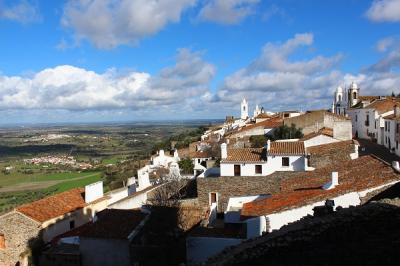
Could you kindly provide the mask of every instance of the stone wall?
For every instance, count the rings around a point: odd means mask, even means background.
[[[293,176],[296,172],[276,172],[267,176],[241,177],[234,177],[200,178],[197,179],[197,187],[198,199],[200,206],[206,207],[209,206],[209,193],[214,192],[218,193],[218,211],[221,212],[225,211],[229,198],[236,196],[247,196],[263,194],[270,194],[279,192],[280,188],[280,183],[283,178]]]
[[[351,160],[350,154],[354,152],[355,148],[353,141],[344,141],[342,142],[338,142],[329,144],[321,145],[310,147],[306,150],[310,153],[310,167],[320,168],[325,167],[333,163],[339,163],[343,161]]]
[[[0,216],[0,234],[4,234],[5,244],[5,249],[0,249],[0,265],[15,265],[20,259],[20,255],[28,250],[28,242],[36,238],[39,234],[40,228],[40,224],[29,218],[17,212],[14,211]]]

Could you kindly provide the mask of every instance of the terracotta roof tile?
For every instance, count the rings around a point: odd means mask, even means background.
[[[395,105],[400,103],[400,99],[396,98],[385,98],[387,99],[377,100],[375,101],[364,108],[365,109],[372,109],[376,110],[379,114],[387,112],[393,110]]]
[[[306,135],[301,139],[303,141],[308,140],[320,135],[324,135],[326,136],[333,137],[333,129],[325,127],[322,127],[318,132],[314,132]]]
[[[224,162],[258,162],[265,161],[266,156],[264,148],[241,148],[237,149],[228,149],[228,154],[227,158],[222,161]]]
[[[268,150],[268,154],[273,155],[304,155],[305,153],[305,149],[304,142],[300,141],[289,141],[285,142],[275,141],[276,142],[271,142],[271,146],[269,152]]]
[[[22,205],[16,208],[17,211],[28,216],[37,221],[42,222],[55,218],[78,209],[80,209],[88,205],[85,201],[84,196],[84,188],[76,188],[51,196],[47,197],[37,201]],[[108,197],[104,197],[98,200],[103,200]]]
[[[251,202],[244,204],[241,215],[246,217],[266,215],[302,206],[352,192],[361,191],[388,183],[400,179],[400,175],[393,170],[391,166],[377,158],[369,155],[361,157],[357,159],[343,162],[313,171],[300,174],[298,176],[285,180],[281,184],[281,192],[273,195],[269,198]],[[339,172],[339,185],[330,190],[323,190],[322,186],[330,180],[332,171]]]
[[[209,158],[211,157],[208,151],[195,151],[197,152],[192,152],[190,155],[191,158]]]
[[[260,127],[267,128],[275,128],[280,126],[283,125],[283,120],[280,118],[275,118],[277,117],[273,118],[256,123],[242,127],[238,132],[238,133],[256,128]]]

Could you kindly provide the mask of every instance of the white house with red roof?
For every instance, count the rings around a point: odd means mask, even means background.
[[[221,144],[221,161],[220,166],[221,172],[221,176],[253,176],[268,175],[278,171],[302,171],[313,170],[313,168],[308,167],[308,161],[304,142],[298,141],[276,141],[274,142],[268,141],[266,147],[262,148],[251,148],[227,149],[227,145],[225,143]]]

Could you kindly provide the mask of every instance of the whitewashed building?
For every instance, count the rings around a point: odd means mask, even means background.
[[[394,169],[388,164],[373,156],[364,156],[356,159],[347,161],[334,167],[330,166],[313,171],[289,180],[282,184],[282,192],[270,196],[264,199],[244,203],[241,212],[242,219],[247,217],[253,219],[257,217],[267,224],[260,226],[268,232],[279,229],[283,226],[296,221],[307,215],[313,215],[315,207],[324,206],[327,199],[334,210],[339,206],[345,208],[361,204],[362,198],[371,192],[378,191],[383,188],[392,186],[400,181],[399,169]],[[326,180],[321,182],[321,176]]]
[[[221,176],[253,176],[268,175],[273,173],[276,171],[300,171],[313,170],[308,167],[306,152],[304,142],[294,141],[282,141],[270,142],[269,140],[265,148],[254,148],[228,149],[225,143],[221,144],[221,161],[220,166],[221,172]]]

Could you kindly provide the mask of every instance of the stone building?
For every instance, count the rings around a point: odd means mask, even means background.
[[[333,138],[340,140],[348,140],[352,139],[352,123],[349,118],[331,113],[324,110],[320,110],[318,111],[309,111],[304,114],[294,117],[284,119],[284,124],[290,127],[293,123],[297,128],[301,128],[304,135],[317,132],[323,128],[329,128],[333,130]]]
[[[0,261],[6,261],[6,265],[14,265],[18,262],[24,266],[30,256],[31,248],[35,241],[42,241],[46,243],[50,241],[57,236],[91,221],[96,213],[106,208],[108,204],[109,197],[103,195],[103,182],[98,182],[85,187],[73,189],[26,204],[19,206],[13,211],[0,216],[0,233],[3,237],[6,248],[0,249]]]

